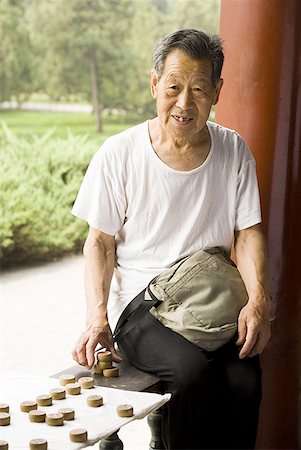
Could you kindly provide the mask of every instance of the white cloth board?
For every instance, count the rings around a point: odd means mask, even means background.
[[[63,426],[50,426],[45,423],[33,423],[29,421],[28,414],[20,411],[20,402],[28,400],[35,400],[38,395],[48,394],[50,389],[60,386],[58,379],[14,374],[0,375],[0,403],[6,403],[10,406],[11,424],[7,426],[0,426],[0,440],[5,440],[9,442],[9,448],[15,450],[22,450],[29,449],[29,443],[30,439],[43,438],[48,440],[48,450],[77,450],[91,446],[133,420],[140,419],[165,404],[170,398],[170,394],[163,395],[152,393],[130,391],[101,387],[95,387],[91,389],[83,389],[80,395],[66,395],[66,399],[60,400],[54,400],[52,406],[38,407],[48,413],[53,413],[64,407],[72,407],[75,411],[75,419],[71,421],[65,421]],[[88,440],[84,443],[72,443],[69,439],[69,432],[76,428],[85,428],[88,432]],[[134,416],[129,418],[122,418],[117,415],[116,407],[121,404],[131,404],[134,409]],[[93,394],[98,394],[102,395],[104,402],[103,406],[97,408],[87,406],[86,397]]]

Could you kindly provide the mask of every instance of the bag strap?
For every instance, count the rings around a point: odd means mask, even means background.
[[[145,298],[145,293],[147,289],[146,288],[138,294],[130,303],[125,309],[121,315],[116,326],[113,337],[114,342],[123,337],[136,326],[152,307],[156,307],[160,302],[154,295],[151,295],[151,298]]]

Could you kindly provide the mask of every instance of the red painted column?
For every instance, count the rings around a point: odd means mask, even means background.
[[[221,15],[221,35],[225,41],[225,64],[223,72],[224,84],[217,110],[217,122],[237,130],[246,140],[256,159],[263,211],[264,226],[268,241],[271,278],[271,292],[277,315],[277,319],[273,326],[273,338],[262,356],[263,376],[263,396],[257,445],[261,449],[298,449],[298,411],[300,348],[301,269],[300,257],[301,253],[301,55],[301,2],[297,0],[222,0]]]

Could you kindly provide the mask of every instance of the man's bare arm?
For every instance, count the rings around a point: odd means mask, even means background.
[[[270,338],[271,334],[270,326],[271,312],[271,301],[269,293],[269,285],[268,262],[266,242],[260,224],[248,228],[235,233],[235,249],[237,260],[237,266],[240,273],[245,284],[249,299],[247,304],[241,311],[238,320],[238,337],[237,344],[242,346],[239,355],[241,359],[247,356],[253,356],[262,352]]]
[[[85,269],[85,281],[86,303],[86,329],[79,338],[72,353],[73,357],[79,364],[91,367],[94,362],[94,350],[98,343],[112,352],[113,360],[118,363],[121,359],[117,354],[114,347],[112,333],[108,322],[107,313],[107,306],[110,287],[112,277],[115,263],[115,237],[90,227],[88,235],[84,247]]]

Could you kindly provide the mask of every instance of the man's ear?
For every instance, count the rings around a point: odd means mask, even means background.
[[[155,99],[157,95],[157,90],[158,78],[156,73],[154,69],[152,69],[151,74],[150,84],[151,88],[151,93],[153,98]]]
[[[214,105],[217,104],[218,100],[219,100],[219,96],[223,85],[223,79],[221,78],[218,83],[215,89],[214,97],[213,102]]]

